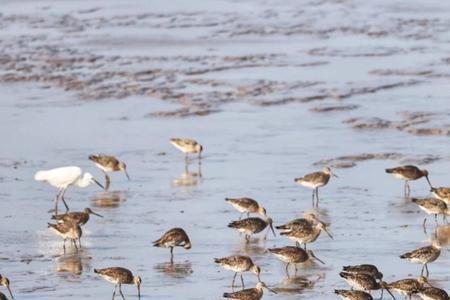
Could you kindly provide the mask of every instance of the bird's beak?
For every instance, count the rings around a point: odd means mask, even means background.
[[[261,282],[260,276],[261,275],[257,274],[258,281]]]
[[[388,292],[394,300],[396,300],[395,296],[394,296],[388,288],[386,288],[386,292],[387,290]]]
[[[426,178],[426,179],[429,184],[430,188],[432,188],[432,185],[427,175]]]
[[[311,256],[318,261],[323,264],[325,264],[323,261],[318,258],[311,252]]]
[[[97,184],[97,185],[103,189],[105,189],[103,185],[101,183],[100,185],[100,181],[99,183],[96,179],[92,178],[92,181]]]
[[[8,284],[7,288],[10,294],[12,300],[13,299],[14,299],[12,292]]]
[[[272,232],[274,236],[275,238],[276,236],[276,234],[273,227],[272,223],[272,221],[269,225]]]
[[[128,180],[130,180],[130,177],[127,171],[125,169],[124,172]]]
[[[331,175],[337,178],[339,178],[335,173],[331,173]]]
[[[278,293],[274,290],[266,286],[265,287],[266,289],[275,294],[276,294]]]
[[[91,213],[99,217],[103,218],[103,216],[99,214],[94,212],[91,210]]]
[[[334,240],[333,236],[331,234],[326,227],[323,228],[324,230],[330,238]]]
[[[140,291],[140,285],[137,286],[138,290],[138,298],[140,299],[141,294]]]

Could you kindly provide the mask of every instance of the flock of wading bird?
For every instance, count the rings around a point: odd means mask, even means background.
[[[350,290],[339,289],[334,292],[342,298],[350,300],[373,300],[370,291],[381,289],[381,298],[385,289],[395,299],[391,291],[398,293],[410,299],[414,294],[426,300],[448,300],[450,296],[443,290],[432,286],[428,281],[429,272],[427,265],[439,257],[442,247],[437,241],[428,246],[404,254],[399,257],[422,265],[421,277],[404,279],[389,283],[382,281],[383,275],[375,265],[367,264],[345,266],[339,275],[351,286]],[[88,222],[90,214],[101,216],[88,208],[81,212],[70,212],[64,197],[67,188],[71,186],[85,187],[93,183],[106,190],[110,187],[109,172],[123,171],[129,179],[125,164],[112,156],[104,155],[90,155],[89,159],[105,173],[105,187],[89,173],[83,173],[79,167],[71,166],[39,171],[35,175],[35,180],[44,181],[59,190],[55,198],[54,219],[57,223],[48,225],[55,233],[64,239],[64,253],[66,240],[70,240],[77,251],[81,246],[82,226]],[[289,265],[293,264],[297,274],[297,265],[313,259],[325,264],[312,251],[306,249],[306,245],[315,242],[323,230],[332,239],[331,233],[327,229],[329,225],[322,221],[314,214],[308,213],[304,217],[293,220],[283,225],[276,226],[281,235],[295,241],[295,246],[268,249],[268,251],[286,264],[286,272],[289,277]],[[242,290],[222,294],[226,298],[248,300],[262,299],[264,288],[276,294],[276,291],[268,287],[260,278],[261,268],[253,263],[249,256],[241,255],[234,255],[228,257],[216,258],[215,262],[223,268],[234,272],[231,286],[234,290],[236,277],[240,274]],[[404,193],[409,199],[410,192],[409,182],[425,177],[435,198],[410,198],[415,203],[429,215],[434,214],[437,222],[437,216],[442,214],[444,221],[450,213],[450,188],[433,188],[428,177],[428,172],[410,165],[385,170],[386,172],[405,182]],[[250,236],[261,232],[269,227],[275,236],[272,219],[268,217],[267,212],[258,202],[250,198],[226,198],[226,201],[241,213],[239,220],[229,223],[228,227],[233,228],[245,236],[246,241],[250,242]],[[133,284],[137,286],[139,299],[142,280],[128,269],[121,267],[111,267],[93,270],[97,274],[114,285],[113,300],[118,286],[121,298],[125,299],[121,288],[121,284]],[[322,171],[309,174],[294,180],[300,185],[313,189],[312,198],[313,206],[318,207],[319,201],[318,189],[326,185],[332,176],[338,177],[327,167]],[[156,247],[170,248],[171,263],[173,260],[173,250],[175,246],[190,249],[192,245],[186,232],[181,228],[172,228],[152,244]],[[199,162],[203,148],[196,140],[172,138],[170,143],[186,154],[186,163],[188,160],[188,154],[198,154]],[[244,289],[243,272],[251,272],[256,274],[258,281],[255,288]],[[7,287],[13,300],[8,278],[0,276],[0,285]],[[58,204],[61,200],[66,208],[66,214],[58,214]],[[251,213],[259,214],[264,218],[250,217]],[[8,299],[0,291],[0,300]],[[423,223],[425,231],[426,217]],[[246,214],[247,218],[241,219]]]

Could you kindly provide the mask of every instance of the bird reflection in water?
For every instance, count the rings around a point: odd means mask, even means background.
[[[94,207],[109,208],[115,208],[119,207],[121,203],[126,201],[127,199],[126,194],[123,192],[118,191],[114,191],[112,192],[102,192],[95,195],[92,199],[93,205]]]
[[[187,261],[179,263],[170,262],[167,262],[155,264],[154,269],[158,272],[174,278],[185,278],[189,276],[193,273],[192,266],[191,262]]]
[[[275,288],[274,289],[277,293],[292,294],[300,294],[306,289],[313,289],[317,281],[319,281],[323,276],[324,278],[324,274],[320,275],[318,275],[317,278],[313,279],[308,279],[307,277],[303,276],[295,276],[285,277],[279,285]]]
[[[450,225],[440,225],[442,226],[437,226],[433,235],[432,240],[436,240],[442,247],[449,245],[450,245]]]
[[[172,181],[172,186],[175,187],[185,187],[194,186],[198,185],[199,182],[202,177],[201,166],[201,162],[200,164],[199,162],[198,167],[196,172],[192,171],[189,171],[189,164],[185,164],[185,169],[181,176],[177,178]]]
[[[64,255],[59,257],[56,261],[56,270],[57,272],[66,273],[70,273],[74,275],[81,275],[81,274],[83,270],[81,257],[78,255],[75,254],[71,255]]]

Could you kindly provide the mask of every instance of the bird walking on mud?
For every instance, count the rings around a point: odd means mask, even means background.
[[[370,294],[363,291],[349,290],[344,290],[340,289],[342,290],[335,290],[334,292],[343,299],[346,300],[373,300],[373,298]]]
[[[78,239],[79,246],[81,249],[81,243],[82,231],[81,226],[77,224],[72,222],[64,222],[62,223],[54,224],[48,223],[48,228],[52,229],[57,235],[61,236],[64,240],[63,248],[65,253],[66,248],[65,245],[67,239],[70,239],[78,252],[78,248],[76,242]]]
[[[277,294],[275,290],[270,289],[264,282],[258,282],[255,288],[247,289],[231,293],[224,293],[223,296],[225,298],[240,300],[258,300],[262,298],[263,294],[263,288],[267,289],[273,293]]]
[[[170,261],[173,262],[173,251],[174,247],[182,247],[186,249],[186,250],[191,249],[192,245],[188,236],[186,232],[181,228],[173,228],[168,231],[162,235],[159,239],[153,242],[153,246],[158,247],[166,248],[170,248],[171,257]]]
[[[319,187],[325,186],[329,181],[330,177],[333,176],[337,178],[338,176],[333,173],[329,167],[325,167],[322,171],[311,173],[299,178],[295,178],[295,182],[303,186],[313,189],[312,196],[312,203],[313,207],[318,207],[319,201],[319,193],[318,191]],[[316,203],[314,202],[316,198]]]
[[[312,250],[305,250],[301,248],[292,246],[286,246],[282,248],[272,248],[267,250],[274,255],[282,261],[286,263],[286,274],[289,276],[288,268],[290,264],[294,264],[295,268],[295,274],[297,274],[297,264],[306,262],[312,258],[318,261],[323,264],[325,263],[315,256]]]
[[[263,220],[257,217],[250,217],[252,218],[241,219],[243,220],[234,221],[228,224],[228,227],[236,229],[239,232],[245,234],[245,238],[248,243],[250,240],[250,235],[258,233],[263,231],[268,225],[274,236],[276,236],[272,223],[272,219],[270,218]],[[265,238],[268,236],[266,232]]]
[[[58,213],[58,204],[60,198],[63,202],[68,212],[69,208],[65,200],[64,195],[68,187],[73,185],[82,188],[89,186],[92,182],[96,184],[103,189],[105,189],[91,174],[87,172],[83,174],[81,168],[74,166],[64,167],[56,168],[48,170],[43,170],[36,172],[34,177],[36,181],[44,181],[55,187],[60,189],[55,198],[55,209],[54,209],[56,216]]]
[[[431,189],[433,187],[432,186],[428,176],[429,174],[427,170],[423,169],[419,169],[418,167],[411,165],[407,165],[403,166],[398,167],[385,169],[385,172],[393,175],[394,177],[405,181],[404,192],[405,197],[408,197],[410,194],[410,190],[409,181],[420,179],[420,178],[425,177]]]
[[[52,219],[56,219],[58,223],[69,222],[71,222],[79,225],[83,225],[87,223],[88,222],[90,218],[90,214],[96,215],[97,216],[103,218],[103,216],[99,214],[96,213],[89,208],[85,208],[82,212],[71,212],[64,214],[56,215],[52,216]]]
[[[260,276],[261,270],[259,266],[255,265],[250,257],[241,255],[236,255],[222,258],[215,258],[214,261],[221,266],[226,269],[235,272],[232,282],[231,286],[234,287],[234,284],[237,274],[240,273],[242,288],[244,288],[244,284],[243,275],[244,272],[252,272],[256,274],[259,282],[261,281]]]
[[[0,286],[2,286],[6,287],[11,297],[11,299],[14,299],[10,286],[10,280],[8,278],[1,275],[0,276]],[[2,294],[5,298],[6,299],[7,299],[6,296],[5,296]],[[1,296],[0,299],[1,300]]]
[[[170,141],[171,144],[184,153],[185,153],[185,161],[188,162],[188,154],[198,154],[198,158],[201,159],[201,154],[203,150],[203,146],[199,144],[196,140],[192,139],[182,138],[171,138]]]
[[[420,248],[406,253],[401,255],[400,258],[409,260],[410,262],[422,264],[421,277],[423,274],[425,268],[426,272],[426,277],[429,277],[428,263],[434,262],[441,254],[441,246],[435,241],[432,245]]]
[[[94,273],[98,274],[103,278],[108,281],[115,284],[115,287],[112,298],[114,300],[116,292],[118,286],[119,288],[119,292],[123,300],[125,300],[123,293],[121,288],[122,284],[133,284],[137,286],[138,292],[138,297],[140,300],[140,288],[142,281],[139,276],[134,276],[132,272],[126,268],[118,267],[109,267],[111,268],[98,269],[94,269]]]
[[[103,171],[105,176],[105,190],[108,190],[110,186],[110,178],[108,174],[107,173],[111,172],[122,171],[124,172],[128,180],[130,180],[130,178],[127,172],[126,164],[125,163],[120,161],[116,158],[113,156],[101,154],[96,154],[98,155],[91,155],[90,154],[89,159],[95,163],[95,165]]]
[[[241,212],[241,216],[240,216],[239,220],[241,220],[243,214],[247,213],[247,217],[249,217],[250,213],[258,213],[264,217],[267,217],[266,209],[265,208],[260,206],[258,202],[256,200],[249,198],[245,197],[243,198],[226,198],[225,200],[240,212]]]

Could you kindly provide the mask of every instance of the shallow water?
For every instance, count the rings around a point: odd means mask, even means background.
[[[448,114],[448,29],[450,22],[441,2],[416,3],[418,10],[389,0],[367,5],[362,1],[307,1],[300,7],[297,2],[245,1],[196,2],[188,7],[180,1],[141,7],[117,0],[105,2],[6,1],[2,4],[0,48],[6,49],[1,70],[0,134],[4,141],[0,150],[0,216],[1,236],[0,273],[10,278],[16,299],[109,299],[114,287],[93,274],[93,268],[125,265],[143,278],[142,299],[220,299],[223,292],[229,292],[233,274],[214,265],[213,258],[240,253],[248,253],[263,270],[262,279],[280,294],[265,294],[264,298],[283,299],[333,299],[333,289],[348,287],[337,275],[344,264],[377,263],[387,282],[419,274],[421,266],[399,260],[398,255],[427,244],[435,227],[430,218],[427,236],[422,230],[423,213],[402,197],[403,183],[384,173],[384,168],[411,162],[428,168],[433,185],[448,186]],[[294,184],[293,178],[321,168],[323,164],[348,167],[335,169],[339,177],[322,189],[319,214],[331,224],[334,241],[324,235],[308,247],[327,264],[309,264],[301,267],[296,277],[286,278],[284,264],[266,252],[266,248],[294,244],[289,240],[269,234],[266,242],[257,236],[249,243],[226,225],[240,214],[224,202],[225,197],[249,196],[258,200],[278,225],[311,210],[311,191]],[[93,217],[83,229],[83,251],[63,253],[61,240],[46,228],[55,190],[32,179],[36,170],[76,164],[103,180],[102,174],[86,157],[97,152],[114,154],[127,163],[131,181],[122,174],[112,174],[112,192],[105,193],[94,187],[69,189],[65,197],[73,211],[91,207],[106,218]],[[175,225],[185,228],[192,240],[192,250],[175,249],[175,264],[169,264],[169,250],[153,248],[150,242]],[[167,142],[171,136],[194,137],[206,147],[201,165],[194,159],[186,171],[183,156]],[[440,258],[430,265],[431,282],[444,289],[450,282],[448,250],[443,250]],[[426,180],[411,183],[413,196],[429,196]],[[390,121],[390,126],[366,128],[375,117]],[[441,134],[417,135],[416,128],[437,128]],[[80,56],[80,63],[49,62],[49,58],[68,59]],[[128,299],[137,299],[136,288],[123,287]],[[254,286],[257,277],[245,274],[246,286]],[[334,106],[352,106],[350,110],[316,109]],[[439,228],[440,238],[448,240],[448,228]],[[50,70],[63,77],[60,81],[48,77]],[[429,114],[415,119],[404,112]],[[349,118],[363,124],[356,130]],[[157,75],[137,73],[157,69]],[[49,44],[55,49],[38,48]]]

